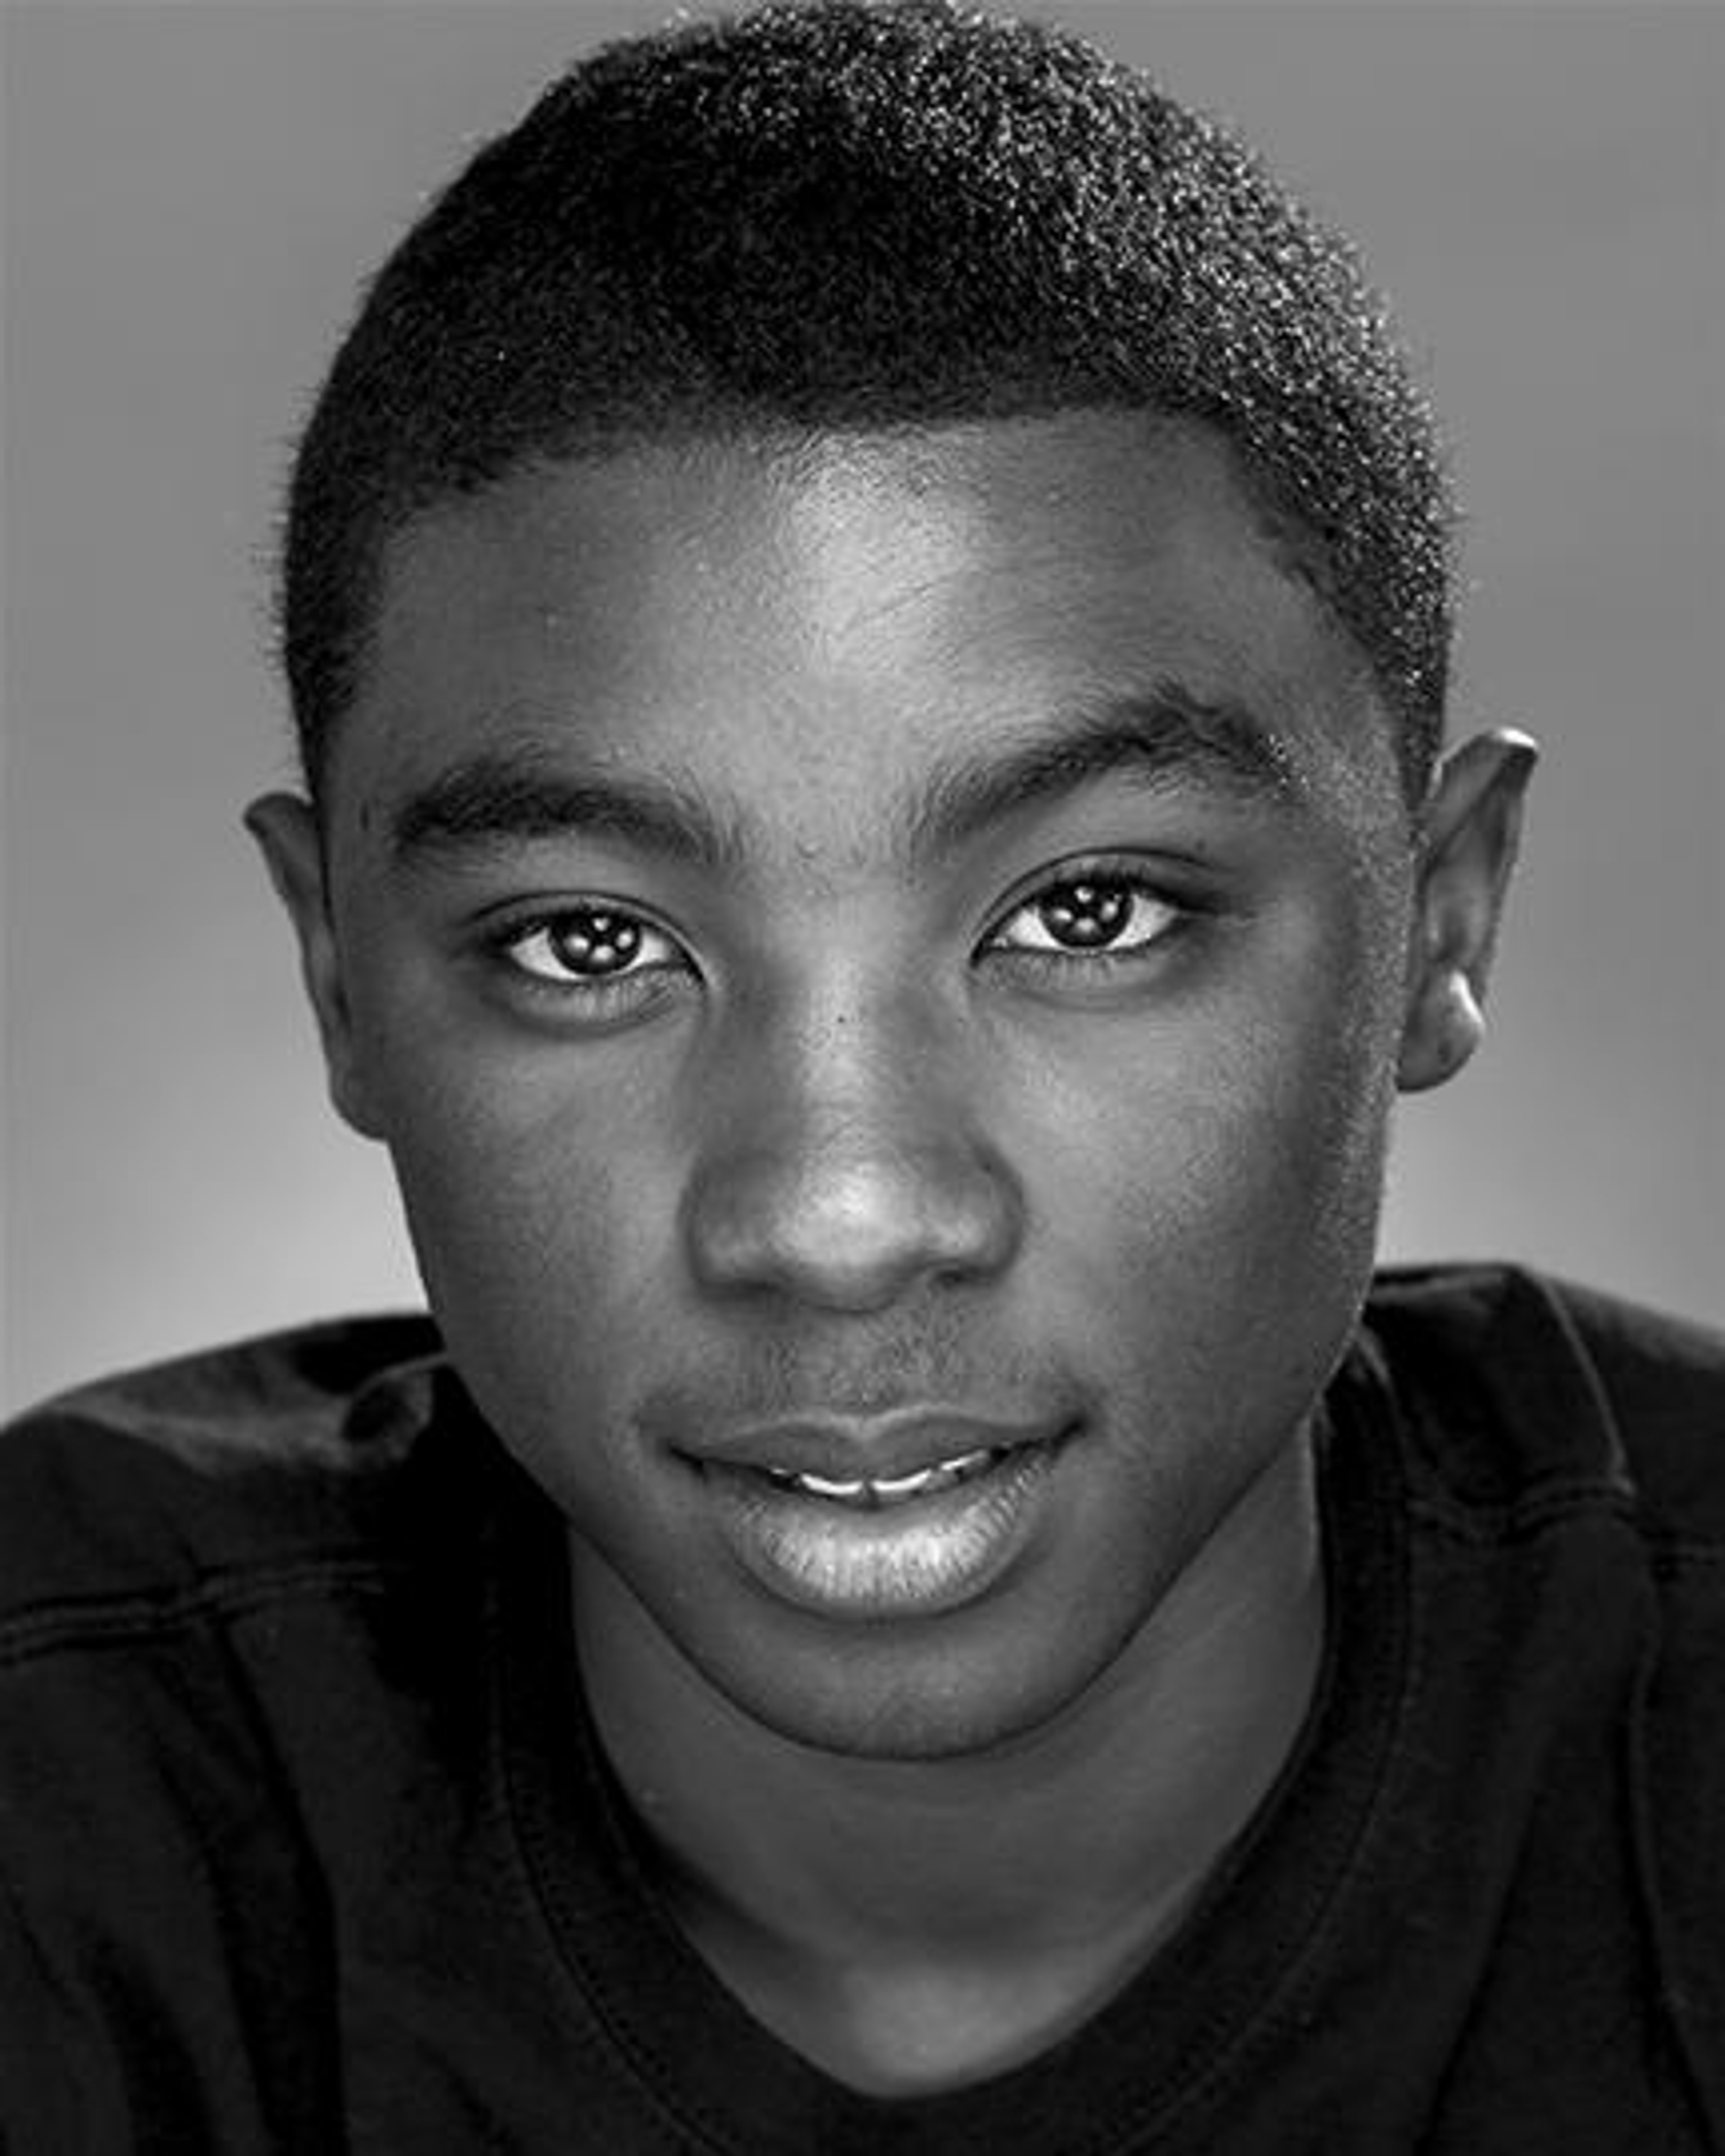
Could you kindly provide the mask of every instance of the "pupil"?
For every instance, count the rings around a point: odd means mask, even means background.
[[[1079,948],[1094,948],[1112,942],[1127,921],[1131,907],[1131,893],[1123,884],[1084,881],[1062,886],[1041,901],[1039,911],[1045,929],[1057,940]]]
[[[638,922],[603,911],[584,911],[571,915],[557,927],[552,939],[560,961],[575,969],[598,974],[613,973],[632,962],[640,950],[641,930]]]

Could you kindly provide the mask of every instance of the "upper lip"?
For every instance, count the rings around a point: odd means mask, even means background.
[[[693,1455],[703,1464],[776,1470],[832,1481],[888,1480],[907,1476],[982,1451],[1009,1449],[1053,1439],[1066,1427],[1062,1420],[1010,1421],[940,1409],[919,1409],[869,1418],[827,1416],[789,1418],[749,1425],[704,1442]]]

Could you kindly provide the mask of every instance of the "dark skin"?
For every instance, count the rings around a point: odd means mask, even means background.
[[[464,1377],[502,1438],[568,1520],[578,1655],[603,1743],[663,1854],[662,1891],[699,1952],[769,2028],[851,2086],[893,2094],[952,2087],[1029,2056],[1094,2011],[1162,1943],[1285,1765],[1309,1706],[1324,1639],[1309,1426],[1368,1281],[1393,1095],[1441,1083],[1471,1055],[1532,748],[1505,732],[1453,751],[1416,819],[1404,807],[1391,730],[1357,649],[1250,504],[1219,441],[1139,416],[1093,413],[814,445],[641,449],[542,470],[423,515],[393,542],[367,676],[335,747],[323,819],[278,795],[250,814],[295,924],[341,1113],[392,1149],[428,1290]],[[881,1469],[906,1412],[929,1408],[1014,1431],[1038,1473],[989,1522],[987,1560],[934,1532],[855,1554],[855,1514],[766,1482],[756,1431],[828,1417],[826,1474]]]

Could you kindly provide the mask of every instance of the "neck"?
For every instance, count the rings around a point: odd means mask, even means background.
[[[741,1713],[704,1681],[589,1551],[576,1550],[577,1631],[591,1707],[610,1762],[664,1860],[663,1890],[697,1943],[721,1959],[726,1938],[809,1967],[1051,1957],[1076,1948],[1137,1961],[1165,1935],[1266,1794],[1292,1749],[1312,1698],[1321,1658],[1323,1614],[1311,1445],[1302,1430],[1238,1501],[1112,1666],[1053,1722],[987,1753],[929,1762],[850,1758],[796,1745]]]

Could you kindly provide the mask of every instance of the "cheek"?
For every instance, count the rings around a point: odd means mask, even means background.
[[[1214,1381],[1218,1365],[1255,1370],[1255,1353],[1301,1365],[1327,1353],[1328,1336],[1350,1326],[1372,1264],[1394,1075],[1394,969],[1363,957],[1331,978],[1284,948],[1276,965],[1262,965],[1166,1020],[1093,1033],[1083,1057],[1051,1058],[1034,1091],[1042,1106],[1021,1154],[1035,1163],[1033,1202],[1089,1312],[1099,1348],[1111,1332],[1193,1369],[1194,1384]]]
[[[1120,1578],[1137,1578],[1144,1548],[1163,1552],[1171,1568],[1198,1546],[1307,1415],[1343,1353],[1369,1280],[1374,1250],[1389,1091],[1368,1038],[1264,1024],[1251,1032],[1230,1025],[1215,1040],[1188,1032],[1179,1045],[1124,1068],[1091,1064],[1064,1127],[1088,1131],[1086,1142],[1047,1139],[1040,1148],[1036,1188],[1050,1318],[1105,1403],[1118,1466],[1117,1502],[1101,1532],[1117,1538]]]
[[[623,1078],[575,1097],[550,1056],[542,1070],[428,1055],[391,1073],[387,1095],[389,1142],[413,1244],[428,1294],[464,1373],[494,1419],[506,1428],[526,1430],[562,1417],[572,1396],[598,1417],[650,1332],[655,1306],[651,1260],[655,1222],[665,1215],[671,1195],[626,1137],[642,1111],[639,1089]],[[635,1101],[628,1120],[619,1116],[619,1101]]]

